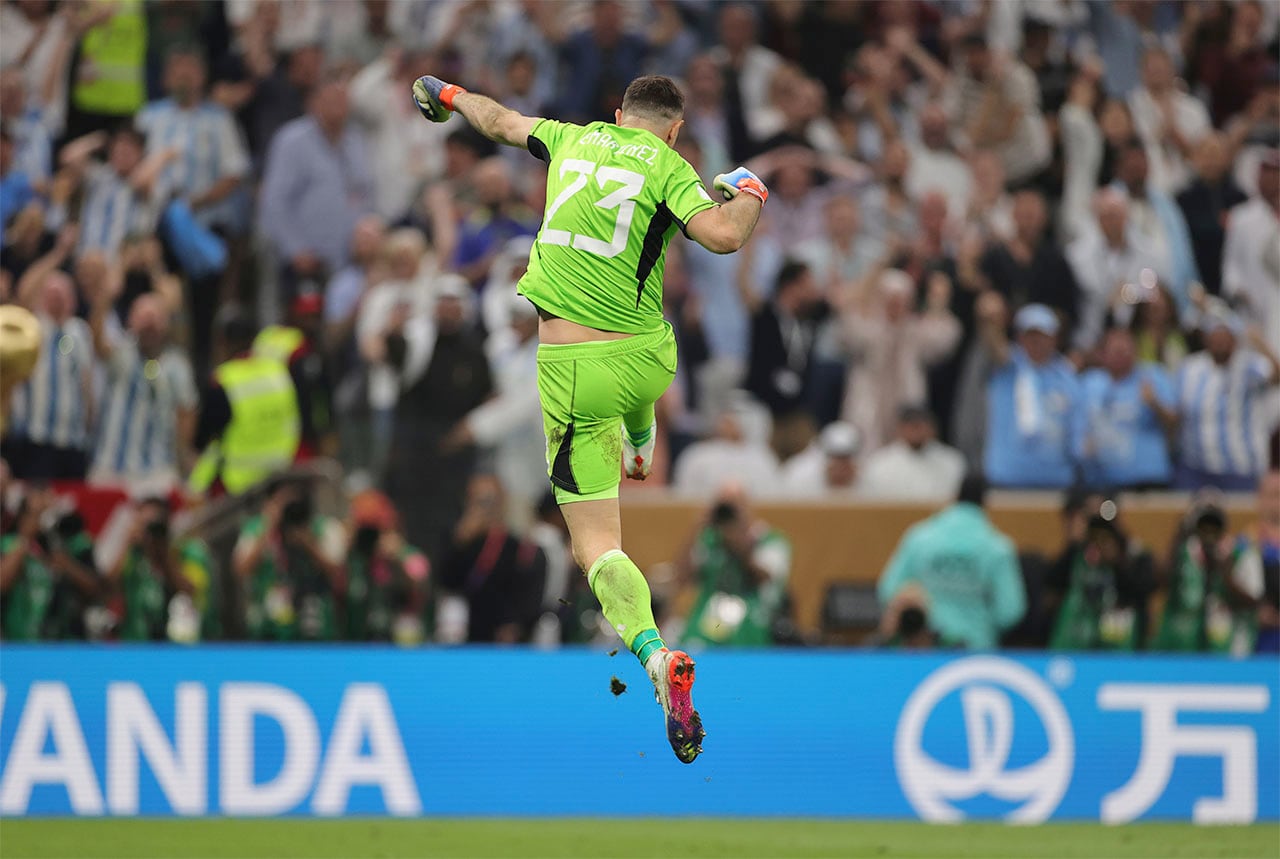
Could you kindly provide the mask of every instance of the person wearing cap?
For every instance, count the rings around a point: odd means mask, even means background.
[[[943,645],[985,650],[997,646],[1001,632],[1014,626],[1026,612],[1026,594],[1014,543],[991,523],[984,510],[987,482],[977,474],[965,477],[952,505],[912,527],[903,536],[876,586],[881,606],[889,606],[903,589],[914,586],[923,589],[929,605],[928,621]]]
[[[929,502],[944,501],[954,497],[963,479],[966,468],[965,458],[959,451],[938,441],[936,421],[925,405],[908,404],[899,410],[896,440],[868,455],[862,466],[859,490],[862,497]]]
[[[1258,166],[1257,179],[1258,194],[1229,212],[1222,256],[1222,294],[1234,302],[1246,306],[1251,317],[1262,325],[1272,349],[1280,352],[1280,243],[1275,239],[1280,233],[1280,149],[1265,150]]]
[[[538,320],[536,307],[527,299],[511,291],[506,297],[510,308],[508,328],[493,332],[485,344],[494,376],[496,395],[471,411],[451,429],[443,444],[448,451],[474,445],[493,454],[495,474],[506,487],[509,500],[508,513],[519,528],[531,523],[535,506],[545,492],[546,479],[544,458],[545,446],[539,398],[536,385]]]
[[[1270,428],[1264,425],[1263,399],[1280,381],[1280,361],[1257,328],[1245,329],[1242,320],[1219,300],[1209,300],[1199,322],[1205,348],[1187,357],[1179,369],[1176,386],[1181,426],[1178,462],[1175,479],[1175,486],[1189,490],[1211,485],[1226,491],[1250,491],[1266,467],[1266,439]],[[1242,337],[1251,348],[1241,348]]]
[[[230,356],[214,370],[212,382],[203,398],[196,434],[196,447],[202,451],[187,484],[192,493],[206,493],[217,483],[230,495],[240,494],[292,465],[301,439],[301,421],[294,382],[285,364],[275,357],[264,357],[251,352],[256,332],[248,316],[232,305],[223,311],[217,321],[224,354]]]
[[[860,447],[859,433],[851,424],[837,421],[827,425],[815,441],[804,450],[787,460],[781,467],[780,480],[784,494],[790,497],[816,498],[852,495],[859,487],[859,469],[857,458]]]
[[[1113,327],[1105,334],[1100,347],[1101,367],[1086,370],[1080,377],[1082,404],[1074,416],[1083,425],[1075,435],[1085,483],[1095,487],[1128,488],[1166,486],[1173,477],[1169,441],[1179,425],[1172,380],[1160,365],[1137,362],[1134,336],[1127,328]]]
[[[760,495],[773,491],[779,486],[779,464],[776,456],[766,441],[768,431],[761,436],[751,433],[752,404],[734,397],[724,407],[715,422],[713,436],[690,444],[675,462],[672,486],[682,494],[706,496],[729,479],[736,479]]]
[[[1033,304],[1021,308],[1014,317],[1015,343],[1010,343],[1005,332],[1004,302],[993,292],[980,297],[977,308],[982,344],[992,367],[987,383],[987,414],[984,463],[987,478],[996,486],[1024,488],[1065,488],[1076,481],[1074,433],[1079,429],[1073,416],[1080,403],[1080,391],[1073,366],[1057,350],[1059,323],[1056,313],[1045,305]]]
[[[387,495],[375,490],[365,490],[351,499],[349,534],[345,581],[345,626],[342,638],[351,641],[393,641],[402,645],[421,643],[427,635],[428,614],[426,610],[430,565],[425,555],[406,541],[400,529],[399,516]]]
[[[309,459],[331,448],[331,439],[333,431],[331,382],[325,355],[322,349],[322,315],[324,299],[318,292],[308,291],[297,294],[289,303],[286,323],[267,326],[257,334],[251,348],[251,355],[278,361],[287,367],[296,391],[301,422],[301,434],[298,456],[299,461]]]

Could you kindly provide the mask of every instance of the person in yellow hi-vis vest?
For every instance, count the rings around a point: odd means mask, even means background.
[[[323,319],[322,315],[323,303],[321,296],[313,292],[297,295],[289,304],[285,324],[268,325],[257,334],[251,349],[252,356],[276,359],[286,366],[295,386],[301,423],[301,439],[296,461],[302,462],[317,456],[332,455],[336,450],[332,412],[332,384],[324,351],[321,347]]]
[[[301,424],[295,387],[286,364],[277,358],[251,354],[256,330],[239,310],[223,312],[220,326],[225,355],[232,356],[214,370],[212,384],[204,395],[197,431],[197,447],[203,450],[188,482],[192,492],[203,493],[218,484],[229,494],[237,495],[292,465],[299,447]]]
[[[145,7],[142,0],[116,0],[110,3],[86,4],[77,25],[84,29],[78,45],[79,53],[70,90],[71,113],[68,118],[68,137],[76,137],[89,132],[106,128],[118,120],[133,116],[146,101],[146,60],[148,39]]]

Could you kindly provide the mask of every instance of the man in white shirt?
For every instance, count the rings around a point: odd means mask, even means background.
[[[748,433],[749,407],[739,402],[731,402],[717,419],[713,437],[692,444],[676,459],[673,484],[675,489],[682,494],[708,497],[728,480],[737,480],[758,497],[778,492],[779,486],[779,468],[776,456],[762,437]]]
[[[857,455],[860,449],[860,437],[857,429],[848,423],[838,421],[827,425],[817,439],[803,451],[789,459],[782,467],[782,486],[787,497],[814,498],[852,495],[857,485],[858,475]]]
[[[965,458],[960,452],[936,440],[936,424],[933,416],[924,405],[907,405],[900,410],[896,440],[872,453],[864,462],[858,489],[864,497],[905,501],[940,502],[953,498],[958,491],[966,470]]]
[[[1152,185],[1167,194],[1175,194],[1192,178],[1188,163],[1195,145],[1212,129],[1212,123],[1203,102],[1178,88],[1173,63],[1167,51],[1159,45],[1153,45],[1144,52],[1142,74],[1143,84],[1130,94],[1129,103],[1134,125],[1149,153]]]
[[[950,136],[948,118],[944,107],[938,103],[924,105],[920,112],[920,141],[910,146],[911,162],[906,179],[906,188],[909,195],[918,202],[928,191],[941,191],[947,198],[949,211],[954,213],[967,212],[973,187],[973,176],[968,163],[955,152]]]
[[[1226,232],[1223,259],[1223,294],[1235,303],[1247,304],[1249,318],[1261,324],[1264,335],[1274,351],[1280,352],[1280,242],[1276,241],[1280,233],[1280,150],[1271,149],[1259,164],[1258,181],[1259,195],[1230,210]]]

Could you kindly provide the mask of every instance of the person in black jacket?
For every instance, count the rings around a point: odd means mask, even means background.
[[[1079,289],[1073,272],[1062,252],[1047,236],[1048,215],[1044,197],[1036,190],[1024,190],[1014,195],[1013,206],[1014,236],[988,247],[979,264],[982,273],[989,280],[991,287],[1002,294],[1010,307],[1017,308],[1033,303],[1046,305],[1066,316],[1072,327],[1078,322]]]
[[[1224,134],[1216,132],[1208,135],[1197,145],[1192,157],[1192,165],[1196,175],[1189,185],[1178,194],[1176,199],[1189,228],[1194,256],[1203,284],[1208,292],[1216,294],[1220,293],[1226,218],[1229,210],[1247,199],[1245,193],[1238,187],[1229,171],[1231,164],[1230,150]]]
[[[807,411],[811,385],[810,365],[819,322],[830,312],[819,292],[812,272],[803,262],[787,261],[777,276],[772,297],[758,307],[752,315],[750,357],[745,387],[768,408],[776,420]]]

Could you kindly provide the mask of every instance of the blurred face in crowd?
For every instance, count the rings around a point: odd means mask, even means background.
[[[165,72],[165,86],[168,93],[181,104],[189,105],[199,100],[202,96],[206,78],[204,64],[200,57],[192,53],[180,52],[170,56],[167,62]]]
[[[144,294],[136,299],[130,308],[128,329],[136,337],[139,348],[143,355],[152,358],[158,356],[166,344],[168,335],[168,315],[162,300],[156,294]]]
[[[14,65],[0,72],[0,115],[9,118],[19,116],[24,112],[26,98],[25,83],[22,70]]]
[[[913,415],[908,419],[900,422],[898,430],[898,438],[913,450],[918,451],[935,438],[935,428],[932,420],[922,415]]]
[[[946,197],[941,192],[931,191],[923,195],[920,201],[918,215],[921,229],[927,237],[936,239],[942,236],[946,227],[948,203]]]
[[[880,173],[885,179],[900,182],[906,175],[910,162],[910,154],[905,144],[899,140],[895,140],[885,147],[880,164]]]
[[[1097,514],[1104,500],[1103,496],[1098,493],[1084,497],[1077,509],[1063,509],[1063,524],[1067,542],[1078,542],[1084,539],[1089,519]]]
[[[46,278],[41,295],[41,303],[43,312],[57,323],[61,324],[71,317],[75,311],[76,307],[75,289],[70,277],[61,271],[54,271]]]
[[[1100,113],[1098,122],[1105,138],[1114,144],[1132,137],[1134,130],[1131,115],[1125,103],[1121,100],[1112,98],[1105,102]]]
[[[718,66],[710,56],[704,54],[693,57],[686,70],[686,78],[690,100],[698,103],[718,105],[723,97],[724,81]]]
[[[1123,557],[1123,546],[1119,537],[1112,529],[1103,527],[1094,527],[1087,530],[1087,540],[1090,548],[1097,553],[1097,563],[1104,566],[1113,566],[1119,563]]]
[[[510,62],[507,67],[506,74],[507,87],[511,93],[522,96],[528,94],[532,89],[536,75],[536,65],[529,54],[518,54]]]
[[[723,46],[732,54],[736,54],[752,45],[755,40],[755,22],[753,14],[745,5],[733,4],[723,8],[720,17],[720,35]]]
[[[1280,168],[1271,164],[1264,163],[1259,167],[1258,176],[1258,188],[1260,196],[1273,206],[1277,206],[1277,201],[1280,200]]]
[[[108,162],[111,168],[120,176],[128,176],[135,169],[142,159],[144,152],[142,141],[133,131],[119,131],[112,137],[108,151]]]
[[[971,77],[977,80],[984,80],[990,67],[990,49],[984,44],[970,44],[965,46],[963,55],[965,68]]]
[[[512,198],[512,187],[507,162],[498,156],[481,162],[472,174],[472,179],[479,202],[486,207],[496,209],[507,203]]]
[[[610,45],[615,44],[622,33],[623,17],[623,11],[620,4],[612,0],[605,0],[592,4],[593,33],[597,44]]]
[[[1114,379],[1122,379],[1128,377],[1133,370],[1136,362],[1136,350],[1133,335],[1126,329],[1117,328],[1109,330],[1102,343],[1101,364]]]
[[[1230,164],[1230,154],[1225,135],[1220,132],[1214,132],[1206,135],[1196,146],[1192,156],[1192,163],[1197,174],[1206,181],[1212,183],[1219,181],[1226,172]]]
[[[938,150],[950,148],[948,116],[942,106],[936,103],[932,103],[925,106],[920,112],[919,117],[921,138],[927,148]]]
[[[375,259],[385,239],[386,232],[384,222],[378,216],[367,216],[358,221],[353,231],[352,238],[351,256],[356,263],[363,265],[367,265]]]
[[[1258,518],[1263,522],[1275,526],[1280,526],[1280,470],[1274,470],[1265,474],[1259,482],[1257,505]]]
[[[806,268],[796,274],[794,278],[782,287],[778,294],[778,305],[797,318],[806,318],[814,311],[821,299],[821,294],[817,286],[812,270]]]
[[[891,323],[897,323],[909,316],[915,296],[915,285],[909,274],[892,268],[880,276],[879,289],[884,317]]]
[[[1173,65],[1168,55],[1163,49],[1154,48],[1147,51],[1143,59],[1142,76],[1144,85],[1147,89],[1156,94],[1161,94],[1168,91],[1174,84],[1174,70]]]
[[[479,474],[471,478],[467,488],[466,501],[467,512],[480,515],[484,519],[494,524],[499,524],[503,521],[505,504],[503,486],[495,476],[486,474]]]
[[[104,281],[108,271],[108,263],[105,255],[101,250],[91,249],[81,253],[76,263],[74,270],[75,280],[88,296],[92,297]]]
[[[856,480],[857,474],[857,468],[856,461],[853,456],[840,454],[842,455],[828,455],[825,460],[825,480],[828,488],[847,488],[852,486]]]
[[[797,201],[803,198],[813,188],[814,180],[811,168],[802,162],[789,160],[781,165],[776,171],[774,185],[780,197],[790,200]]]
[[[455,334],[462,330],[466,321],[466,314],[464,301],[459,297],[451,295],[442,295],[437,300],[435,306],[435,319],[437,327],[441,334]]]
[[[1148,173],[1148,160],[1145,147],[1140,144],[1135,143],[1128,146],[1121,152],[1116,171],[1117,178],[1133,191],[1143,189],[1146,184]]]
[[[1047,224],[1047,212],[1043,198],[1035,191],[1023,191],[1014,196],[1012,213],[1016,234],[1019,239],[1033,246],[1039,243]]]
[[[1055,356],[1057,344],[1055,336],[1043,331],[1032,329],[1018,333],[1017,339],[1018,343],[1033,363],[1039,365],[1047,363]]]
[[[834,240],[851,241],[856,237],[860,227],[860,213],[856,202],[852,197],[840,195],[831,198],[825,206],[826,226],[829,234]]]
[[[1173,322],[1173,312],[1172,301],[1166,289],[1159,286],[1147,294],[1144,301],[1138,304],[1135,314],[1140,328],[1166,328]]]
[[[1108,244],[1114,247],[1124,246],[1128,212],[1128,203],[1123,194],[1112,190],[1105,190],[1099,194],[1096,204],[1096,212],[1099,226]]]
[[[408,281],[417,277],[422,259],[426,251],[426,243],[420,232],[412,228],[404,228],[394,231],[386,242],[387,263],[390,276],[395,280]]]
[[[290,54],[287,69],[290,82],[305,92],[316,86],[320,79],[324,56],[322,47],[318,45],[310,45],[297,48]]]
[[[331,80],[318,87],[313,94],[311,100],[312,113],[325,133],[332,136],[340,133],[347,122],[349,111],[349,88],[344,80]]]
[[[1226,364],[1233,355],[1236,345],[1236,336],[1227,325],[1216,325],[1209,332],[1205,334],[1204,343],[1206,350],[1217,364]]]

